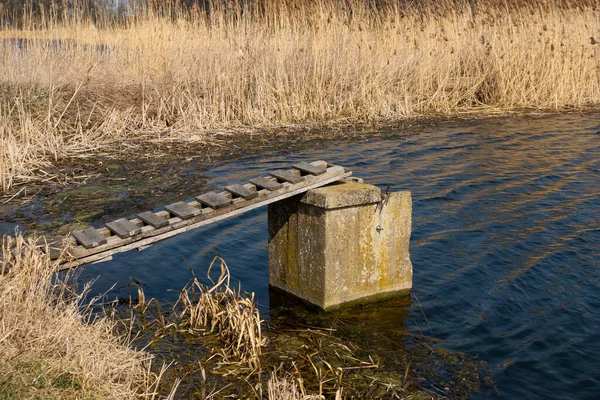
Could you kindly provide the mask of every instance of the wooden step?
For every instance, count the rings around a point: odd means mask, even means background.
[[[159,228],[166,226],[170,223],[168,220],[152,212],[148,211],[147,211],[137,215],[138,218],[145,223],[158,229]]]
[[[188,204],[184,202],[178,202],[164,207],[170,213],[184,220],[191,218],[200,214],[201,210],[197,208],[193,207]]]
[[[304,181],[304,177],[300,176],[300,172],[293,170],[277,170],[270,172],[270,175],[282,181],[288,182],[292,184],[296,184]]]
[[[303,173],[309,174],[317,176],[324,174],[327,170],[327,168],[316,166],[306,162],[302,162],[295,164],[291,167],[298,170]]]
[[[87,249],[93,248],[106,243],[107,242],[107,238],[100,234],[96,229],[90,227],[83,230],[77,231],[72,232],[73,237],[83,246]]]
[[[51,259],[55,259],[59,257],[63,251],[68,252],[71,247],[72,249],[72,241],[70,238],[61,236],[42,236],[36,241],[36,245],[43,251],[49,255]]]
[[[125,238],[135,236],[141,232],[141,228],[135,224],[124,218],[123,218],[107,223],[106,226],[109,230],[121,238]]]
[[[214,209],[218,209],[231,204],[233,200],[221,194],[213,192],[211,192],[195,197],[199,202],[209,207]]]
[[[256,189],[251,189],[247,187],[240,184],[237,184],[225,187],[225,190],[238,197],[240,197],[246,200],[248,200],[254,198],[258,196],[258,193]]]
[[[262,188],[266,189],[270,191],[274,191],[282,188],[283,186],[282,184],[273,179],[270,179],[262,177],[256,177],[258,178],[253,178],[249,180],[249,182],[260,188]]]

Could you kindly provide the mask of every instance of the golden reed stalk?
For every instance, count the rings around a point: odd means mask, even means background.
[[[321,123],[383,122],[415,117],[472,113],[496,114],[518,110],[567,110],[592,108],[600,102],[599,26],[600,12],[595,1],[518,1],[374,2],[354,0],[256,1],[242,7],[240,2],[217,1],[210,7],[185,7],[175,2],[150,2],[119,17],[97,10],[65,11],[60,2],[44,7],[22,7],[18,14],[5,7],[0,42],[0,182],[4,190],[40,175],[33,168],[62,158],[109,148],[118,141],[137,139],[191,138],[210,140],[210,132],[218,129],[253,128]]]

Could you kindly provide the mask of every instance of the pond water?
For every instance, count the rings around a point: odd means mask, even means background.
[[[354,174],[385,189],[412,191],[414,204],[411,255],[414,268],[414,293],[421,302],[411,306],[408,319],[395,322],[416,330],[416,320],[422,321],[422,310],[427,318],[431,335],[444,340],[444,347],[476,355],[493,366],[497,390],[473,394],[473,398],[501,397],[510,399],[593,398],[600,396],[600,158],[600,115],[568,115],[545,117],[459,122],[408,134],[390,131],[371,141],[330,143],[311,149],[282,151],[220,164],[204,173],[208,186],[215,188],[242,181],[272,169],[288,166],[293,162],[323,159],[352,169]],[[166,301],[175,301],[179,289],[190,279],[190,268],[202,276],[215,252],[227,261],[233,277],[247,291],[254,291],[263,310],[268,310],[267,217],[265,208],[160,242],[147,250],[116,255],[113,261],[88,266],[81,270],[83,279],[97,278],[93,293],[108,291],[109,298],[128,296],[130,276],[143,283],[147,295]]]

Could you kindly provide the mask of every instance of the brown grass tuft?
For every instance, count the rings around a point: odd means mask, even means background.
[[[71,399],[148,399],[157,398],[159,376],[150,372],[151,357],[147,354],[128,347],[127,339],[113,335],[115,323],[107,319],[92,317],[89,308],[82,307],[82,295],[75,293],[55,275],[59,264],[50,260],[34,243],[18,236],[14,238],[7,237],[2,240],[3,260],[0,275],[0,398]]]
[[[260,353],[266,342],[262,335],[260,314],[254,300],[254,292],[248,296],[230,287],[230,275],[228,267],[221,257],[215,255],[207,271],[209,277],[213,267],[218,261],[220,268],[220,276],[211,288],[205,286],[194,276],[193,282],[180,293],[180,300],[183,306],[183,310],[178,317],[182,322],[179,327],[193,331],[201,331],[206,330],[211,334],[215,334],[221,339],[222,346],[213,350],[222,358],[222,362],[226,364],[236,364],[256,370],[260,367]]]

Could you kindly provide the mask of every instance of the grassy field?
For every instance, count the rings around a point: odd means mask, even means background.
[[[57,13],[51,7],[38,16],[19,14],[19,24],[9,18],[11,9],[5,7],[0,36],[0,164],[0,187],[5,191],[23,183],[47,178],[46,172],[57,160],[115,149],[115,144],[139,140],[151,142],[167,139],[209,141],[214,133],[232,129],[259,129],[304,124],[386,122],[418,117],[505,113],[515,111],[556,111],[591,108],[600,102],[599,26],[600,12],[595,2],[520,1],[409,2],[377,7],[366,1],[315,0],[302,2],[267,1],[251,10],[221,4],[210,9],[150,5],[145,11],[111,22],[108,14],[92,17],[84,13]]]

